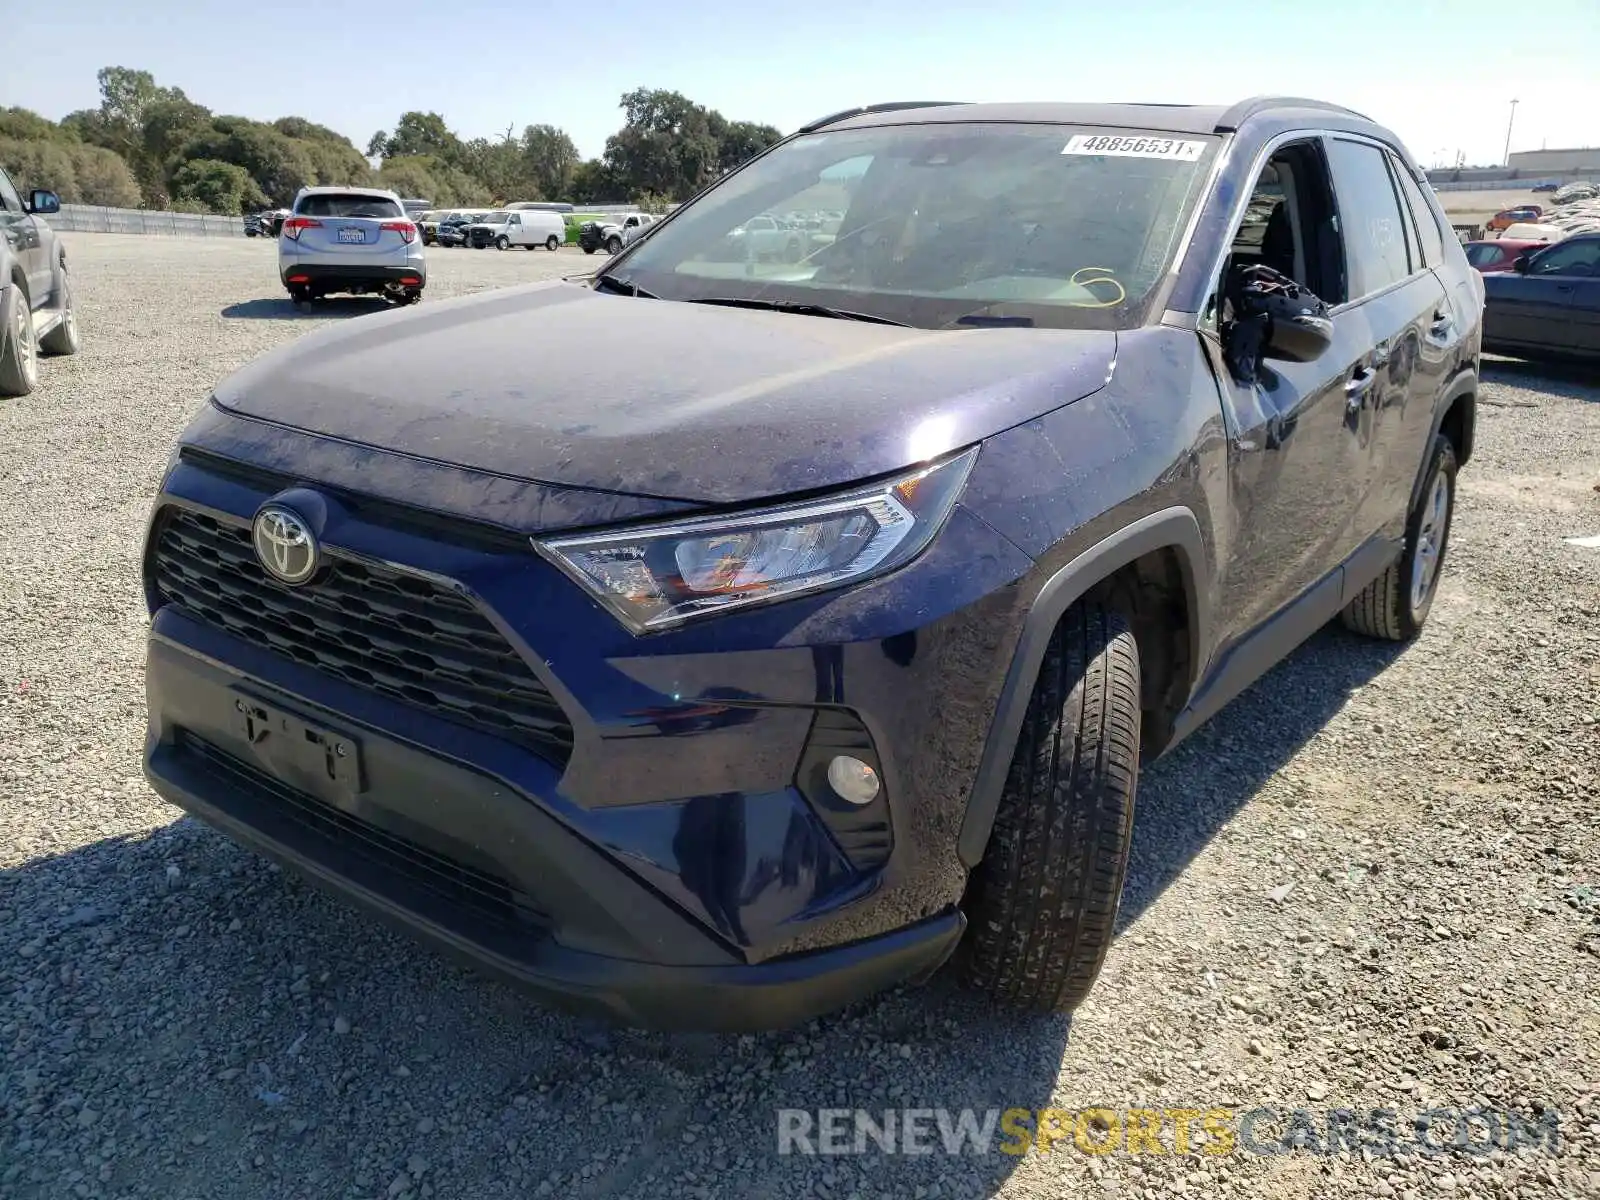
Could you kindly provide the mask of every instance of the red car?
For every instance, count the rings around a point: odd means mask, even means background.
[[[1516,258],[1524,252],[1543,247],[1549,243],[1516,239],[1469,241],[1463,245],[1469,264],[1483,274],[1511,271]]]

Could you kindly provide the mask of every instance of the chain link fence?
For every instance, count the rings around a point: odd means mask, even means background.
[[[61,231],[136,234],[169,236],[244,237],[244,221],[242,217],[70,204],[63,204],[59,212],[47,218],[51,226]]]

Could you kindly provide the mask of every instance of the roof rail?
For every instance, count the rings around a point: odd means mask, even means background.
[[[851,117],[929,107],[949,106],[966,103],[953,101],[901,101],[855,107],[837,112],[806,124],[796,131],[799,134],[807,134]]]
[[[1363,120],[1371,120],[1365,115],[1343,106],[1322,101],[1300,97],[1265,95],[1245,99],[1229,107],[1219,118],[1214,128],[1217,133],[1233,132],[1250,117],[1267,109],[1288,107],[1314,109],[1337,113]]]

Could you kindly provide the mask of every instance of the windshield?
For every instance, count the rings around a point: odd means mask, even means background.
[[[831,306],[927,328],[990,324],[1117,328],[1140,323],[1165,273],[1215,150],[1215,139],[1047,125],[974,123],[878,127],[801,136],[753,162],[680,212],[606,272],[667,300],[741,299]]]
[[[503,211],[496,211],[485,214],[479,218],[479,223],[490,224],[501,224],[507,222],[510,216],[509,212]]]
[[[299,214],[312,217],[389,219],[404,216],[401,207],[394,201],[386,198],[357,194],[318,194],[303,197],[298,208]]]

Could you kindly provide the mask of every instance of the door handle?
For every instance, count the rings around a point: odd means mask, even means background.
[[[1376,381],[1376,373],[1364,364],[1359,364],[1344,385],[1347,402],[1347,410],[1352,413],[1359,411],[1363,405],[1366,395]]]

